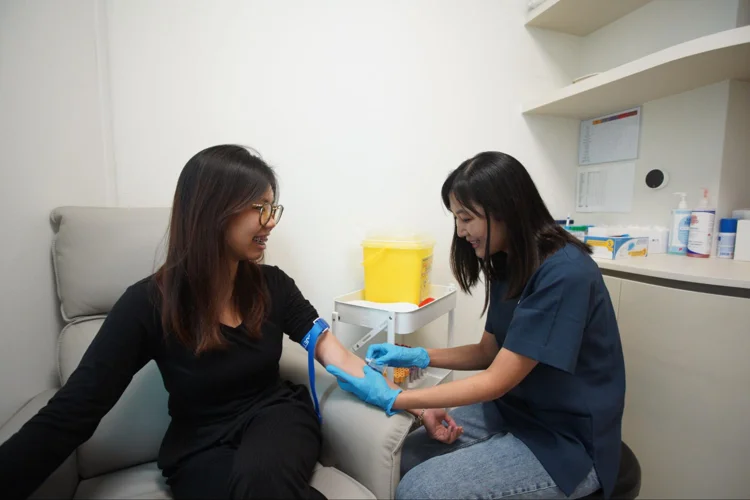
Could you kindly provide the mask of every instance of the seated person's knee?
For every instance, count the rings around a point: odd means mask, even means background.
[[[229,489],[231,498],[235,499],[258,498],[300,498],[308,488],[308,482],[301,472],[280,461],[270,458],[255,466],[236,466],[230,477]]]
[[[445,485],[440,481],[431,480],[417,474],[406,474],[402,479],[398,485],[395,497],[397,499],[437,498],[445,497]]]

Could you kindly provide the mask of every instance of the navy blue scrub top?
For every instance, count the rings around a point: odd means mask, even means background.
[[[503,281],[491,283],[490,300],[485,330],[495,335],[498,346],[540,362],[519,385],[495,401],[508,431],[525,443],[564,493],[570,496],[594,465],[606,497],[612,493],[619,467],[622,419],[625,391],[625,370],[621,343],[614,310],[600,271],[592,258],[573,245],[569,244],[546,259],[530,279],[519,298],[504,300],[507,284]]]

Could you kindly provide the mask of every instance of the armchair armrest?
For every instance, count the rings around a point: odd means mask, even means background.
[[[389,417],[381,410],[363,402],[354,396],[338,388],[335,378],[317,364],[316,369],[316,388],[319,395],[323,422],[322,429],[324,442],[321,461],[324,465],[333,466],[352,477],[368,489],[378,498],[393,498],[400,478],[401,448],[413,422],[412,415],[401,413]],[[308,385],[306,350],[286,338],[280,363],[281,376],[294,383]]]
[[[326,399],[322,406],[324,444],[323,455],[327,462],[351,476],[365,486],[378,498],[394,498],[396,487],[400,480],[401,448],[414,420],[410,414],[401,413],[388,417],[383,410],[367,404],[339,388],[334,384],[335,388]],[[326,372],[327,377],[333,377]]]
[[[72,498],[78,485],[79,479],[77,470],[76,453],[74,452],[66,460],[29,498]],[[21,427],[41,409],[42,409],[57,391],[57,389],[50,389],[39,394],[33,398],[0,427],[0,443],[4,442],[21,429]]]

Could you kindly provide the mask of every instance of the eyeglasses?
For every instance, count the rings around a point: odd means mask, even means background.
[[[270,221],[272,217],[277,225],[280,220],[283,213],[284,207],[281,205],[272,205],[269,203],[264,203],[262,204],[254,204],[250,206],[253,208],[259,210],[259,217],[261,226],[265,227]]]

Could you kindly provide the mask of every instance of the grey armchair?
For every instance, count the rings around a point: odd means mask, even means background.
[[[54,210],[51,217],[56,232],[53,245],[53,256],[57,291],[65,324],[59,338],[58,367],[61,385],[66,382],[100,327],[108,311],[128,285],[153,272],[166,231],[169,210],[160,208],[101,208],[67,207]],[[157,367],[153,361],[137,373],[121,398],[101,422],[92,438],[78,448],[34,494],[33,498],[172,498],[155,462],[162,437],[168,425],[167,394]],[[317,381],[323,419],[324,448],[311,484],[329,498],[392,498],[399,479],[400,451],[413,419],[401,414],[389,418],[380,410],[366,405],[338,388],[333,377],[318,366]],[[286,340],[281,361],[281,376],[298,383],[307,383],[306,353],[301,347]],[[56,390],[49,390],[33,398],[7,422],[0,427],[0,443],[11,436],[52,397]]]

